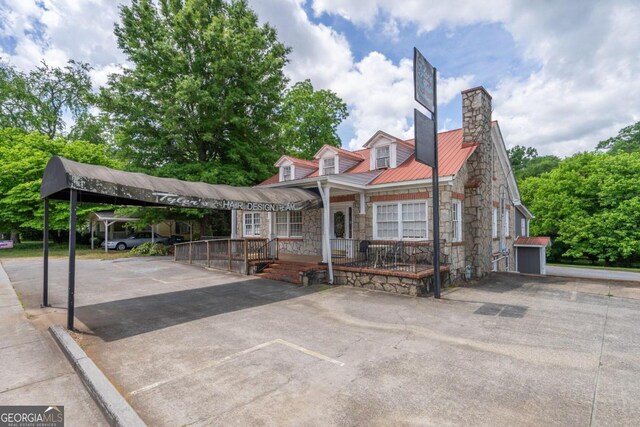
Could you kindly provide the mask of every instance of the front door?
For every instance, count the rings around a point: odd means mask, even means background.
[[[331,207],[330,235],[332,240],[332,252],[334,256],[343,256],[352,257],[352,207],[345,206]]]

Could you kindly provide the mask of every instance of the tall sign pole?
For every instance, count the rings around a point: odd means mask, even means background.
[[[416,48],[414,48],[414,92],[415,100],[431,112],[431,119],[414,108],[415,150],[415,155],[417,161],[432,167],[433,217],[433,255],[434,277],[434,297],[439,299],[441,295],[440,261],[439,257],[440,251],[439,214],[439,192],[437,126],[437,81],[436,70]]]

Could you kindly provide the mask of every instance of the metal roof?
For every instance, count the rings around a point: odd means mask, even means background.
[[[168,178],[155,177],[141,173],[126,172],[101,166],[85,164],[55,156],[47,163],[41,186],[41,197],[62,200],[69,200],[70,190],[78,190],[78,202],[147,206],[167,206],[214,209],[236,209],[260,211],[286,211],[308,209],[321,207],[321,198],[315,191],[296,188],[236,187],[225,185],[214,185],[201,182],[191,182]]]
[[[541,247],[546,247],[551,246],[551,241],[550,237],[544,236],[534,237],[530,237],[520,236],[514,241],[514,246],[518,247],[522,246],[523,247],[528,247],[532,246]]]
[[[478,144],[463,144],[463,133],[461,128],[455,130],[440,132],[438,137],[439,177],[456,175],[476,148]],[[401,164],[394,168],[380,169],[378,174],[366,184],[371,185],[411,182],[418,180],[431,179],[432,175],[432,168],[416,161],[413,153]],[[347,153],[358,156],[361,161],[345,172],[331,176],[347,177],[351,175],[370,172],[370,163],[371,149],[365,148],[351,152],[333,147],[328,147],[337,151],[341,154]],[[414,139],[403,141],[378,130],[377,135],[382,134],[394,139],[396,143],[402,144],[413,149],[414,145]],[[279,182],[279,173],[262,182],[259,186],[274,184]],[[320,176],[317,162],[314,171],[306,176],[297,180]],[[292,183],[298,180],[287,181]]]

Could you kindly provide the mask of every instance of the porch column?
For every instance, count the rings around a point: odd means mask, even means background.
[[[363,191],[359,193],[360,199],[360,207],[359,214],[362,215],[366,215],[366,201],[365,192]]]
[[[70,214],[69,237],[69,256],[68,279],[68,297],[67,320],[67,330],[74,330],[74,317],[75,295],[75,267],[76,245],[76,219],[77,197],[77,190],[72,189],[70,192]]]
[[[331,257],[330,236],[330,187],[320,187],[321,195],[323,202],[323,215],[322,238],[322,244],[323,262],[328,263]]]
[[[91,248],[93,251],[94,247],[94,222],[91,218],[90,223],[90,234]]]
[[[44,202],[43,234],[43,307],[48,307],[48,283],[49,251],[49,199],[45,197]]]
[[[230,235],[231,239],[237,239],[237,210],[232,208],[231,213],[231,233]]]
[[[155,225],[153,224],[151,224],[151,241],[153,245],[155,242],[155,234],[154,229],[155,231]]]
[[[105,247],[105,253],[109,252],[108,251],[108,245],[109,237],[108,232],[109,224],[107,220],[104,221],[105,229],[105,241],[104,239]]]

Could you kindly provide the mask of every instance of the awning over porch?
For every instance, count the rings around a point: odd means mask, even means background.
[[[45,170],[41,187],[41,198],[69,200],[70,190],[76,190],[80,202],[122,205],[153,206],[168,206],[226,210],[235,209],[261,211],[291,211],[318,208],[322,206],[321,198],[316,191],[296,188],[236,187],[225,185],[214,185],[201,182],[191,182],[168,178],[155,177],[144,174],[121,171],[101,166],[85,164],[55,156],[50,159]]]

